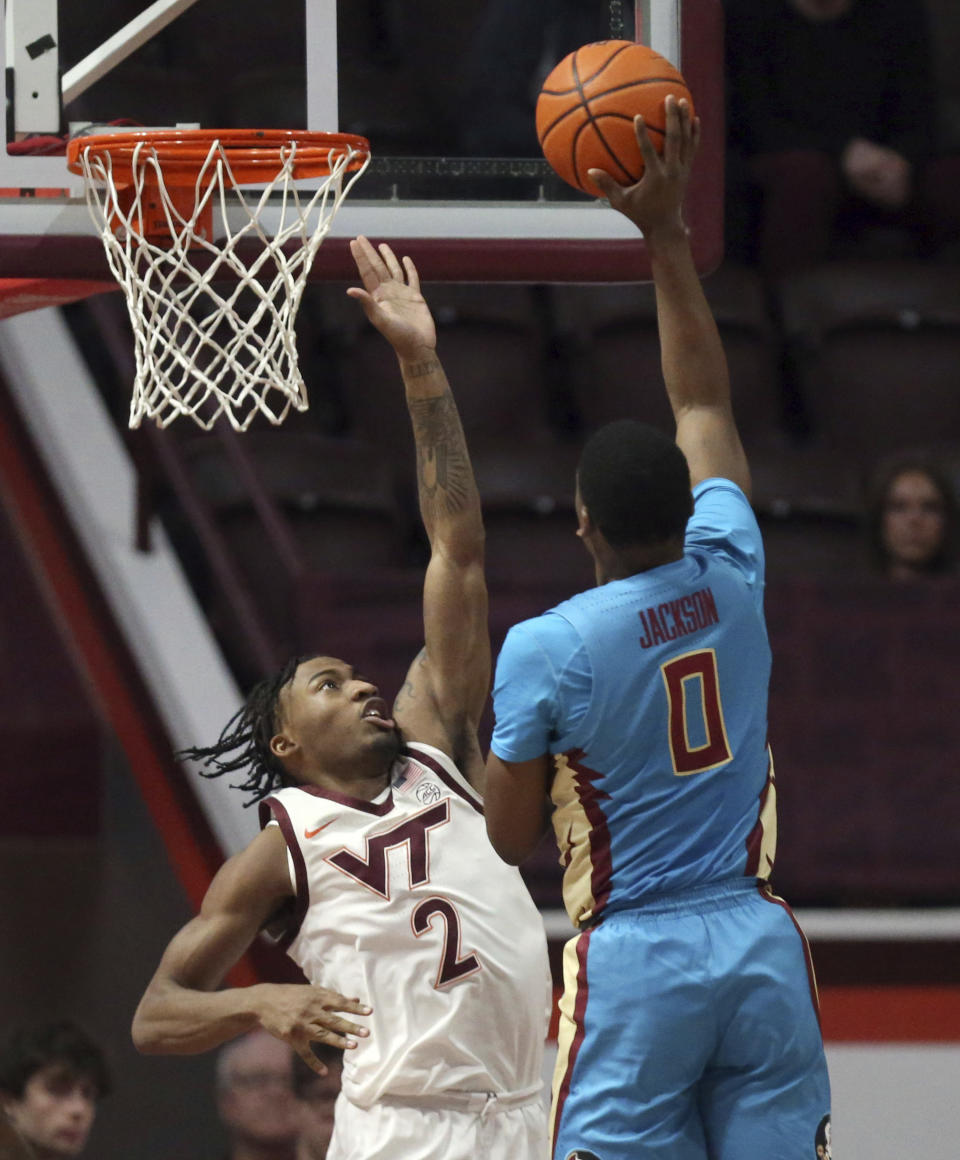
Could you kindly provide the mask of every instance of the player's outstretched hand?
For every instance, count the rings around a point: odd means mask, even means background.
[[[673,94],[665,98],[666,133],[663,155],[658,154],[651,141],[641,116],[635,117],[635,129],[645,168],[640,181],[631,186],[622,186],[608,173],[593,168],[589,172],[589,177],[608,199],[612,207],[633,221],[648,239],[659,230],[683,229],[682,205],[700,136],[700,119],[691,117],[690,104],[684,99],[677,101]]]
[[[316,985],[294,984],[260,984],[254,987],[257,1012],[261,1026],[276,1037],[289,1043],[311,1069],[321,1075],[327,1075],[327,1068],[316,1058],[310,1046],[313,1042],[323,1042],[345,1049],[355,1048],[358,1044],[351,1037],[368,1037],[369,1030],[336,1013],[347,1012],[359,1015],[369,1015],[372,1009],[358,999],[346,997],[334,991]]]
[[[401,263],[388,245],[382,244],[376,249],[367,238],[360,236],[349,244],[364,287],[349,287],[347,294],[360,302],[368,319],[387,339],[401,358],[414,358],[436,347],[436,330],[430,310],[420,291],[419,277],[412,259],[404,257]]]

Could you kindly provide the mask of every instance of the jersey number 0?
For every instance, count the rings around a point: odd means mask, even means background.
[[[718,670],[715,649],[706,649],[688,653],[664,663],[661,668],[669,705],[668,735],[674,773],[681,776],[705,772],[728,762],[732,757],[726,731],[720,697]]]

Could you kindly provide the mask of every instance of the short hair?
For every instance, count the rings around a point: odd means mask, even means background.
[[[112,1084],[104,1053],[79,1025],[70,1020],[64,1019],[15,1029],[0,1051],[0,1089],[15,1099],[22,1099],[27,1083],[35,1074],[51,1065],[58,1065],[74,1077],[88,1079],[92,1082],[99,1100],[109,1094]]]
[[[954,485],[946,469],[931,454],[921,450],[898,453],[880,461],[867,485],[866,532],[873,561],[880,571],[886,571],[891,562],[884,543],[883,524],[891,487],[902,474],[917,473],[926,476],[938,491],[943,504],[944,534],[939,550],[924,566],[924,570],[932,574],[949,572],[956,563],[957,534],[960,527],[960,505]]]
[[[247,772],[246,780],[231,786],[251,794],[251,799],[243,804],[248,807],[280,788],[294,783],[281,761],[271,749],[270,742],[280,727],[279,697],[282,691],[292,680],[300,664],[320,654],[312,653],[292,657],[276,672],[258,682],[250,691],[243,706],[225,725],[217,742],[210,747],[190,747],[178,752],[178,758],[197,760],[204,768],[199,769],[201,776],[211,778],[240,771]]]
[[[218,1090],[227,1091],[236,1085],[236,1075],[234,1065],[236,1058],[251,1041],[262,1039],[269,1043],[278,1043],[287,1048],[291,1062],[299,1058],[292,1047],[283,1040],[262,1028],[255,1028],[222,1045],[217,1054],[215,1066],[215,1083]]]
[[[662,542],[683,534],[693,509],[688,463],[676,443],[657,429],[633,419],[614,421],[597,430],[583,447],[577,477],[580,497],[595,524],[613,548]]]

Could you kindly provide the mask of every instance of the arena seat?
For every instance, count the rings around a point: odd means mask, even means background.
[[[289,652],[298,647],[294,587],[297,576],[310,572],[330,576],[355,576],[379,568],[402,567],[407,559],[409,526],[396,497],[394,481],[388,465],[375,449],[356,441],[280,430],[248,433],[240,445],[255,473],[257,498],[240,475],[218,437],[195,436],[180,447],[192,483],[212,514],[234,563],[268,622]],[[228,621],[220,605],[222,593],[209,592],[209,615],[223,632]],[[274,536],[286,537],[295,550],[288,559],[264,523],[264,510],[271,512]]]
[[[429,299],[438,330],[438,352],[450,382],[473,457],[512,439],[526,447],[551,445],[556,435],[550,428],[543,369],[544,337],[536,317],[529,286],[432,286]],[[413,470],[412,435],[396,358],[388,343],[372,327],[364,325],[352,336],[343,352],[341,367],[344,401],[351,433],[376,445],[405,473]]]
[[[960,285],[955,268],[948,265],[873,262],[829,264],[784,280],[780,289],[780,305],[792,370],[809,414],[813,438],[821,448],[841,454],[866,467],[888,453],[935,438],[960,438],[960,393],[957,389],[957,368],[960,364]]]
[[[576,336],[577,365],[574,377],[576,398],[585,427],[589,430],[614,419],[631,416],[672,433],[675,424],[663,387],[654,290],[650,284],[622,286],[558,287],[558,326]],[[748,451],[766,446],[778,437],[782,424],[783,403],[777,337],[768,313],[762,287],[755,270],[727,263],[703,281],[704,288],[716,317],[729,364],[734,403],[741,434]]]
[[[577,536],[574,498],[577,445],[559,443],[549,448],[539,447],[524,451],[513,445],[491,449],[473,459],[484,511],[487,571],[492,591],[525,580],[538,580],[566,596],[593,583],[593,574],[587,553]]]
[[[795,579],[769,585],[766,601],[768,625],[775,658],[770,695],[770,735],[777,772],[780,827],[776,885],[794,904],[903,905],[954,901],[959,884],[954,829],[935,820],[953,816],[960,803],[960,789],[944,771],[960,742],[955,704],[956,635],[959,605],[956,579],[896,585],[881,579],[847,581],[836,576],[828,582]]]
[[[936,81],[939,102],[938,117],[940,133],[940,147],[945,152],[960,153],[960,72],[956,67],[960,46],[960,8],[954,0],[924,0],[931,28]]]

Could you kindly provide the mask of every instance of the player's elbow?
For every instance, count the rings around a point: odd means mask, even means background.
[[[500,844],[500,846],[494,845],[495,851],[504,863],[516,867],[520,865],[526,858],[530,852],[518,846]]]
[[[530,856],[538,846],[546,825],[545,804],[546,756],[521,763],[507,763],[491,751],[486,766],[487,779],[484,798],[485,819],[488,837],[495,851],[504,862],[517,866]]]
[[[131,1023],[131,1036],[135,1049],[142,1054],[158,1054],[162,1051],[160,1040],[149,1018],[143,1016],[139,1007]]]
[[[448,529],[446,535],[436,535],[432,543],[432,552],[448,567],[462,574],[465,582],[475,581],[477,574],[483,576],[485,553],[485,532],[482,524],[469,523],[465,528],[455,529]]]
[[[502,861],[510,865],[517,866],[533,853],[539,840],[539,834],[531,836],[508,824],[498,824],[497,819],[488,813],[486,817],[488,837],[493,848]]]
[[[491,835],[490,840],[494,850],[501,860],[510,865],[514,866],[518,866],[523,859],[523,854],[514,845],[495,840]]]
[[[131,1038],[136,1049],[139,1053],[148,1055],[169,1053],[170,1049],[163,1031],[163,1021],[158,1017],[154,1002],[148,992],[141,1000],[135,1012],[131,1026]]]

